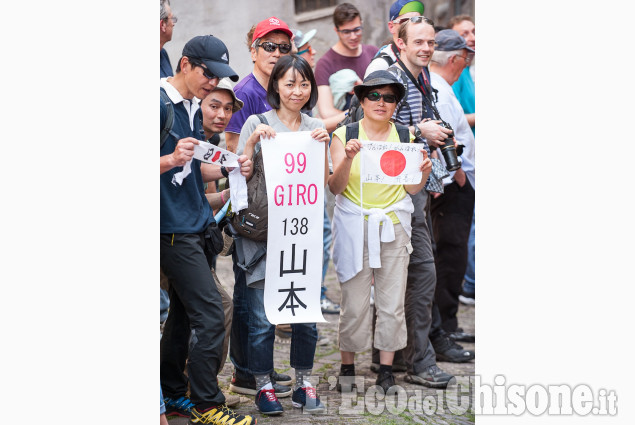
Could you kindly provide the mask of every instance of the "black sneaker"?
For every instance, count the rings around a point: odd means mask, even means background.
[[[452,339],[446,335],[442,335],[432,340],[431,340],[436,356],[437,361],[460,363],[467,362],[474,359],[475,355],[474,351],[468,350],[464,350],[462,346],[458,344]]]
[[[421,385],[432,388],[445,388],[449,385],[452,385],[456,383],[456,379],[451,375],[444,372],[436,365],[433,365],[428,367],[425,371],[417,374],[406,374],[404,378],[405,382]]]
[[[285,386],[289,386],[293,383],[292,379],[289,375],[277,373],[275,370],[270,375],[271,380],[273,384],[277,383]]]
[[[452,339],[456,341],[467,342],[471,343],[475,342],[475,335],[464,332],[462,328],[457,328],[455,332],[449,333],[450,334],[448,336]]]
[[[385,371],[380,373],[379,373],[376,379],[376,383],[375,384],[379,386],[384,390],[384,394],[386,394],[390,388],[395,385],[395,379],[393,373]]]
[[[352,392],[352,387],[356,387],[355,380],[355,375],[354,371],[347,371],[339,374],[336,386],[336,390],[339,392]]]
[[[250,395],[254,396],[257,394],[255,378],[252,375],[249,380],[245,380],[240,378],[234,372],[229,388],[229,390],[239,394]],[[274,387],[276,397],[280,398],[289,397],[292,393],[292,389],[285,385],[272,381],[273,389]]]

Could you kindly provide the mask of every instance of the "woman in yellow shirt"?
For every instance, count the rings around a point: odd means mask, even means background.
[[[422,180],[416,185],[389,185],[373,183],[360,184],[360,158],[361,140],[399,143],[400,139],[392,119],[396,106],[405,94],[405,88],[390,72],[381,70],[369,74],[361,85],[357,85],[354,89],[364,112],[364,118],[359,121],[359,138],[346,140],[346,127],[342,126],[334,132],[330,149],[334,172],[329,179],[330,191],[337,196],[333,219],[333,260],[341,287],[342,296],[339,326],[339,345],[342,362],[340,376],[354,376],[354,353],[371,349],[371,322],[370,293],[371,285],[375,285],[375,307],[377,311],[374,345],[380,352],[380,369],[376,383],[386,391],[394,384],[392,365],[394,352],[405,347],[407,340],[404,305],[407,271],[410,252],[410,215],[414,209],[408,193],[415,194],[423,188],[433,167],[424,149],[421,166]],[[383,233],[385,227],[394,227],[394,240],[387,242],[383,234],[381,243],[378,236],[380,220]],[[347,389],[352,382],[352,378],[340,379],[338,390]]]

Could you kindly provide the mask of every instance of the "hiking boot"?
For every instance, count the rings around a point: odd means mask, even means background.
[[[255,395],[257,394],[255,377],[251,376],[249,380],[245,380],[239,377],[234,372],[229,388],[230,391],[240,394],[249,395]],[[276,396],[280,398],[289,397],[292,393],[292,389],[288,386],[281,384],[272,380],[272,384],[275,391]],[[291,378],[287,376],[287,377],[290,382]],[[285,377],[285,375],[280,375],[281,377]]]
[[[331,300],[325,295],[323,295],[320,302],[321,304],[321,309],[322,313],[329,314],[339,314],[341,309],[339,304],[335,303]]]
[[[245,425],[256,425],[257,420],[248,415],[242,415],[235,412],[223,404],[209,409],[206,411],[200,411],[195,408],[192,408],[191,415],[187,425],[208,424],[222,424]]]
[[[451,375],[444,372],[436,365],[428,366],[425,371],[417,374],[406,374],[404,378],[405,382],[421,385],[432,388],[438,388],[442,389],[448,387],[446,386],[456,384],[456,379]]]
[[[276,396],[274,389],[268,385],[259,391],[258,391],[255,397],[255,402],[256,406],[261,413],[267,415],[278,415],[283,413],[283,408]]]
[[[379,373],[376,379],[376,383],[375,384],[379,386],[384,390],[384,394],[386,394],[390,388],[395,385],[395,380],[394,376],[392,372],[386,371]]]
[[[305,381],[303,386],[295,390],[292,396],[292,405],[297,408],[303,408],[305,412],[312,413],[322,413],[326,411],[326,408],[317,395],[316,389],[309,383]]]
[[[464,350],[462,346],[458,344],[452,339],[446,335],[443,335],[431,341],[436,354],[437,361],[441,361],[459,363],[467,362],[475,358],[475,353],[470,350]]]
[[[165,396],[164,400],[166,411],[166,416],[173,416],[190,417],[191,413],[191,410],[194,406],[188,397],[183,396],[177,399],[166,397]]]

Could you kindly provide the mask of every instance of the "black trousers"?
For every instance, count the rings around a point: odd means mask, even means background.
[[[186,395],[189,380],[191,401],[198,409],[205,409],[225,402],[225,398],[218,386],[217,375],[221,361],[225,332],[222,299],[214,281],[210,268],[212,253],[206,252],[203,234],[161,234],[161,268],[170,282],[170,309],[161,341],[161,358],[160,363],[162,391],[165,397],[177,398]],[[184,373],[187,359],[188,378]]]
[[[463,278],[467,264],[467,247],[474,208],[475,198],[475,193],[468,179],[462,188],[455,182],[445,186],[443,195],[431,201],[431,214],[434,239],[436,243],[436,254],[435,261],[437,277],[437,284],[435,296],[435,301],[439,309],[443,329],[448,332],[455,332],[458,324],[456,315],[458,311],[459,302],[458,297],[461,292]]]

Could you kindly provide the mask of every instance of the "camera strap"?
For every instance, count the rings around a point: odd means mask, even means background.
[[[403,70],[414,85],[422,94],[425,105],[431,110],[437,119],[443,121],[441,118],[439,113],[432,98],[432,94],[434,90],[425,76],[423,69],[419,77],[420,79],[415,78],[408,68],[404,64],[400,57],[398,57],[397,61]]]

